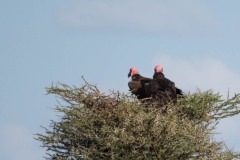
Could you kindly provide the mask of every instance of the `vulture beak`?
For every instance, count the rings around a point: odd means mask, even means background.
[[[131,70],[128,74],[128,79],[131,75]]]

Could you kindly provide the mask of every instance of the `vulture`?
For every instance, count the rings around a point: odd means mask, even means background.
[[[153,99],[157,99],[160,102],[166,103],[170,100],[175,103],[177,102],[177,95],[183,95],[183,94],[182,90],[176,87],[175,88],[175,83],[165,77],[163,73],[163,68],[161,65],[157,65],[154,69],[154,72],[153,79],[144,77],[142,76],[138,73],[138,69],[135,67],[130,68],[130,70],[127,77],[131,77],[131,81],[129,82],[128,83],[129,88],[132,93],[137,96],[138,99],[150,98],[151,96]]]
[[[145,91],[149,89],[149,85],[152,80],[151,78],[147,78],[142,76],[138,73],[138,69],[136,67],[132,67],[131,69],[130,67],[130,70],[128,74],[128,77],[131,77],[131,81],[129,82],[128,83],[129,88],[132,93],[137,96],[138,99],[142,99],[151,97],[151,96],[150,92]]]
[[[161,65],[157,65],[156,67],[155,65],[153,79],[156,79],[163,78],[163,77],[169,81],[170,83],[171,81],[166,78],[165,77],[164,75],[163,72],[163,67]],[[175,86],[175,88],[176,94],[179,95],[183,95],[183,91],[180,89],[176,87],[174,82],[171,83],[173,83],[172,87],[174,88]],[[174,85],[174,87],[173,86]]]
[[[175,84],[175,83],[166,78],[162,72],[163,72],[163,67],[161,65],[157,65],[154,69],[155,73],[154,71],[153,79],[150,84],[150,91],[153,98],[157,98],[160,101],[164,103],[168,102],[170,100],[176,103],[177,97],[176,89]]]
[[[182,90],[176,87],[174,82],[166,78],[165,77],[163,73],[163,68],[161,65],[157,65],[154,69],[154,71],[153,80],[149,83],[150,88],[149,90],[151,95],[153,98],[157,98],[163,102],[164,103],[170,100],[174,103],[178,102],[177,101],[177,95],[183,95],[183,94]]]

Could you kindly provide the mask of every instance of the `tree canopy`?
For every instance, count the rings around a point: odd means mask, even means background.
[[[223,99],[221,95],[210,90],[202,92],[198,90],[194,93],[187,93],[184,97],[178,98],[177,104],[169,103],[163,106],[158,104],[157,101],[145,100],[140,101],[128,93],[111,92],[107,94],[102,92],[95,86],[86,82],[83,86],[79,88],[75,86],[72,87],[65,84],[58,84],[47,89],[48,94],[56,95],[63,101],[54,109],[60,113],[60,121],[52,121],[48,127],[43,127],[46,134],[36,134],[36,139],[42,143],[42,147],[46,148],[46,159],[57,160],[104,159],[160,159],[183,160],[212,160],[240,158],[240,154],[228,149],[223,142],[219,142],[214,139],[215,129],[221,119],[236,115],[240,113],[240,95],[237,94],[230,98]]]

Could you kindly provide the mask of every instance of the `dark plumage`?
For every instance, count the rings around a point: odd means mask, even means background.
[[[138,73],[138,71],[136,67],[132,67],[129,72],[128,77],[132,76],[131,77],[131,81],[129,82],[128,83],[129,88],[132,93],[137,96],[138,100],[139,99],[147,98],[151,96],[151,94],[149,94],[145,91],[149,88],[149,84],[152,80],[151,78],[147,78],[142,76]]]
[[[183,91],[180,89],[176,87],[176,93],[177,95],[181,95],[182,96],[183,95]]]
[[[177,94],[182,95],[184,95],[183,94],[182,90],[176,87],[174,82],[166,78],[162,72],[163,72],[163,67],[159,65],[157,65],[154,70],[153,80],[150,83],[150,89],[148,90],[153,98],[156,98],[161,102],[165,104],[166,102],[171,101],[174,103],[178,102],[177,101]]]
[[[155,72],[153,76],[153,79],[160,79],[158,78],[162,79],[160,78],[164,79],[164,78],[166,79],[168,78],[166,78],[165,77],[163,73],[163,67],[161,65],[157,65],[154,69],[154,73]],[[173,83],[172,86],[172,88],[175,88],[176,94],[179,95],[183,95],[183,91],[175,86],[175,83],[169,80],[168,81],[172,83]]]
[[[131,81],[128,84],[130,90],[133,94],[137,96],[138,99],[142,99],[152,97],[154,101],[155,100],[162,104],[167,104],[165,103],[171,101],[174,103],[178,102],[177,101],[177,95],[183,95],[183,94],[182,90],[176,87],[175,88],[175,83],[165,77],[163,73],[162,74],[163,70],[162,66],[158,65],[159,66],[156,66],[154,70],[155,72],[153,76],[153,79],[144,77],[139,74],[137,69],[136,67],[132,67],[129,72],[128,77],[131,77]]]
[[[165,78],[164,74],[160,72],[161,73],[155,73],[153,77],[153,80],[150,84],[151,88],[151,93],[154,98],[158,98],[162,103],[167,103],[165,102],[171,101],[175,103],[176,103],[177,97],[175,83],[166,78]]]

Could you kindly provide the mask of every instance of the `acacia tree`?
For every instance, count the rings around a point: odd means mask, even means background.
[[[104,159],[148,159],[199,160],[207,160],[232,159],[240,157],[239,153],[235,153],[227,148],[224,143],[215,141],[213,137],[216,126],[221,119],[236,115],[240,113],[240,95],[238,94],[225,100],[218,94],[216,94],[211,91],[190,93],[179,99],[177,104],[169,103],[164,106],[159,105],[156,101],[147,100],[141,102],[129,94],[114,92],[107,94],[100,92],[97,87],[86,82],[81,88],[73,87],[64,84],[60,84],[47,88],[47,93],[56,95],[63,100],[65,105],[61,104],[56,107],[55,110],[62,113],[58,122],[52,121],[49,127],[43,127],[45,130],[45,134],[37,134],[36,139],[42,142],[42,146],[47,149],[47,155],[46,159],[57,160]]]

